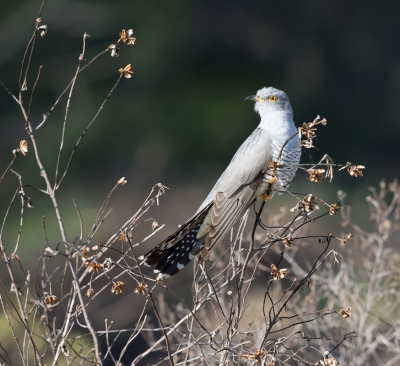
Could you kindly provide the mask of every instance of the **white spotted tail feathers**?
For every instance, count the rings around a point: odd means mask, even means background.
[[[185,267],[201,250],[204,246],[205,240],[204,236],[197,238],[201,226],[211,206],[207,206],[207,207],[190,219],[171,235],[143,256],[139,257],[143,265],[148,266],[156,265],[154,272],[159,273],[162,277],[166,278],[175,274]]]

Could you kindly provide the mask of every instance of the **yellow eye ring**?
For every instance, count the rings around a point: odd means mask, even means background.
[[[275,102],[279,99],[274,95],[272,95],[267,99],[271,102]]]

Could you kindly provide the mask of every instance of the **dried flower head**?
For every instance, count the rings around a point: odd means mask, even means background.
[[[46,305],[50,306],[54,306],[59,302],[58,298],[54,295],[49,295],[45,297],[44,301],[46,304]]]
[[[312,127],[316,126],[315,125],[313,122],[307,123],[305,121],[300,129],[301,135],[305,136],[307,139],[311,139],[317,136],[315,132],[317,129]]]
[[[345,235],[342,241],[344,243],[342,244],[347,244],[347,242],[353,238],[353,235],[350,233],[349,233]]]
[[[299,210],[304,212],[307,214],[311,213],[318,209],[319,209],[316,198],[312,194],[308,194],[310,195],[305,196],[303,200],[298,202],[296,206],[289,211],[294,212],[295,210]]]
[[[101,272],[104,268],[103,264],[97,262],[93,262],[88,264],[89,270],[89,272],[97,273]]]
[[[325,174],[325,170],[323,169],[310,169],[309,172],[309,178],[311,182],[314,182],[318,184],[322,183],[322,181],[325,177],[324,172]]]
[[[140,282],[138,287],[134,290],[135,294],[143,294],[143,295],[145,294],[148,287],[148,285],[144,283]]]
[[[120,38],[117,43],[123,42],[124,43],[128,45],[134,45],[136,40],[136,38],[132,37],[133,31],[132,29],[128,29],[126,32],[124,28],[119,34]]]
[[[18,254],[14,254],[11,258],[12,260],[19,261],[20,259],[19,255]]]
[[[365,167],[361,165],[351,165],[346,168],[350,175],[350,176],[357,177],[362,177],[363,175],[361,169],[365,169]]]
[[[124,232],[126,231],[121,231],[121,232],[118,237],[119,240],[125,242],[129,242],[131,240],[132,236],[131,232],[130,231]]]
[[[20,140],[19,146],[20,152],[25,156],[28,151],[28,142],[26,140],[22,140],[21,142]]]
[[[311,193],[304,198],[302,202],[304,206],[304,210],[307,212],[312,212],[319,208],[317,204],[316,197],[314,197]]]
[[[339,366],[339,364],[336,359],[332,356],[331,356],[324,358],[324,366]]]
[[[28,150],[28,142],[25,140],[21,140],[19,144],[19,147],[13,150],[14,157],[15,156],[21,154],[25,156],[27,154]]]
[[[159,226],[158,222],[155,220],[152,222],[152,231],[155,231]]]
[[[342,206],[344,206],[341,200],[340,200],[336,203],[334,203],[329,206],[329,215],[333,216],[334,215],[339,212]]]
[[[343,318],[348,318],[352,317],[351,307],[347,307],[347,309],[342,308],[340,311],[340,315],[341,314]]]
[[[292,247],[293,243],[293,237],[291,235],[287,235],[283,240],[284,245],[289,248]]]
[[[127,184],[127,179],[126,181],[125,177],[120,178],[117,182],[119,185],[123,185]]]
[[[94,251],[97,251],[100,247],[100,243],[97,244],[92,247],[93,252]]]
[[[261,363],[262,361],[262,356],[264,355],[264,351],[260,350],[257,350],[255,353],[251,354],[246,354],[242,356],[246,358],[250,361],[254,361],[258,363]]]
[[[125,283],[121,281],[117,281],[112,287],[111,292],[117,294],[122,293],[123,289],[125,285]]]
[[[283,168],[283,163],[280,161],[269,161],[269,169],[274,173],[276,173],[276,170],[279,169]]]
[[[286,268],[284,268],[280,270],[273,264],[271,264],[271,270],[272,268],[271,275],[273,278],[273,280],[278,280],[283,279],[286,275],[288,271]]]
[[[86,296],[89,298],[94,294],[94,290],[91,288],[89,288],[86,293]]]
[[[109,48],[111,51],[111,57],[119,57],[119,47],[115,44],[111,44],[109,47]]]
[[[121,74],[123,76],[127,78],[131,78],[133,73],[132,71],[132,67],[131,64],[128,64],[125,68],[121,68],[118,70]]]

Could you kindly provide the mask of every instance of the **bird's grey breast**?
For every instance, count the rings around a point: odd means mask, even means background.
[[[276,168],[275,172],[269,170],[267,174],[267,180],[274,172],[277,180],[275,188],[276,190],[281,191],[288,187],[295,175],[300,161],[301,153],[301,146],[295,129],[294,129],[286,136],[286,140],[282,138],[273,139],[271,145],[271,149],[272,161],[282,165]]]

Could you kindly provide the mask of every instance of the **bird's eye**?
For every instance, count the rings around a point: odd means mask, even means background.
[[[273,95],[272,95],[268,98],[270,102],[276,102],[278,100],[277,96]]]

